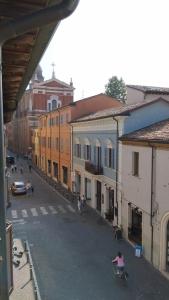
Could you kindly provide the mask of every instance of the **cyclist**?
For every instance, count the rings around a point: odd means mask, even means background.
[[[123,273],[125,265],[124,258],[122,254],[120,253],[122,252],[118,252],[117,256],[112,260],[112,262],[117,264],[117,274],[119,274]]]

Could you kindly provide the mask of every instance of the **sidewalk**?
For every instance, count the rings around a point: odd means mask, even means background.
[[[24,250],[22,243],[20,239],[14,239],[14,246],[17,247],[17,252],[24,252],[23,254],[21,258],[18,258],[15,256],[17,260],[20,260],[20,265],[16,268],[13,264],[13,290],[10,295],[9,299],[12,300],[35,300],[34,288],[33,281],[30,277],[30,264],[27,260],[26,251],[25,253]]]

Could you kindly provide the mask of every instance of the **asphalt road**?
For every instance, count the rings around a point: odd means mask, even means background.
[[[87,208],[83,215],[79,215],[76,205],[71,203],[58,194],[42,179],[33,171],[29,173],[27,162],[24,162],[24,174],[15,173],[10,176],[10,182],[17,179],[30,180],[34,186],[34,194],[29,196],[26,195],[13,197],[10,194],[12,205],[7,211],[7,217],[13,222],[14,232],[14,237],[28,240],[30,247],[36,274],[42,300],[107,300],[111,299],[116,300],[169,300],[169,283],[164,277],[142,258],[136,258],[134,255],[134,250],[127,242],[113,240],[111,228],[100,216],[91,209]],[[113,277],[111,258],[116,255],[118,249],[124,253],[127,263],[126,268],[130,275],[127,283]]]

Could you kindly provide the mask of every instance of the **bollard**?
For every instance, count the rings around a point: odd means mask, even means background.
[[[30,265],[30,279],[31,281],[33,277],[32,266],[33,265]]]

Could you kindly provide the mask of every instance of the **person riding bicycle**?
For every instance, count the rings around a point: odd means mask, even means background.
[[[119,274],[123,272],[124,270],[125,264],[123,254],[122,256],[121,252],[118,252],[117,256],[112,260],[112,262],[117,264],[117,274]]]

